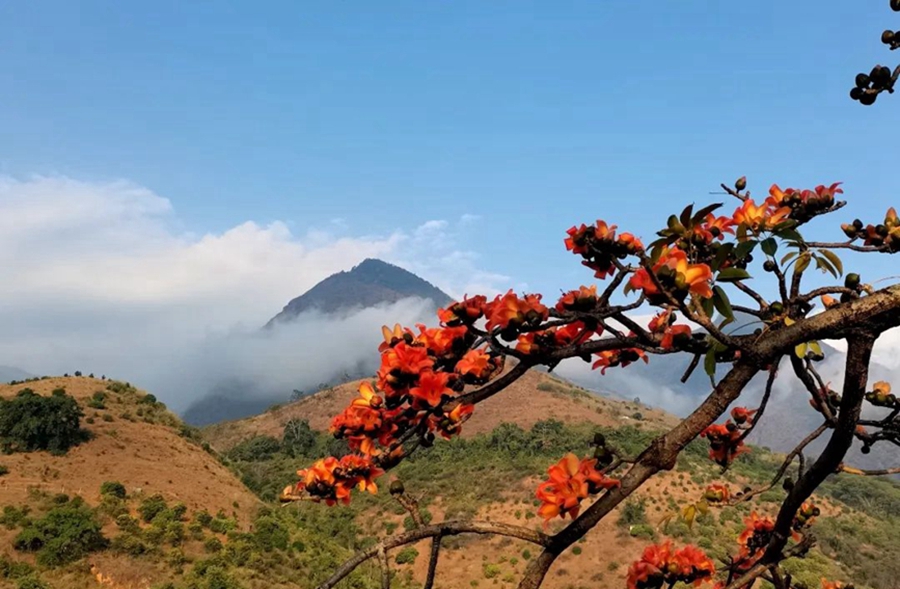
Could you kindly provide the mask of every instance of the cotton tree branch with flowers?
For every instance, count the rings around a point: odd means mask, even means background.
[[[851,272],[837,285],[803,291],[804,276],[813,266],[837,279],[844,274],[841,249],[889,255],[900,250],[900,221],[892,208],[877,225],[856,220],[841,227],[849,241],[824,243],[806,242],[801,231],[808,223],[844,208],[839,183],[808,190],[772,188],[762,202],[752,199],[743,177],[725,191],[738,200],[731,215],[721,202],[671,215],[650,244],[603,221],[570,228],[563,243],[600,282],[566,292],[550,307],[536,294],[467,297],[438,311],[439,326],[385,329],[376,384],[362,383],[358,397],[332,423],[333,434],[348,441],[351,455],[326,458],[299,472],[299,482],[283,490],[283,501],[311,500],[331,505],[350,502],[353,491],[376,493],[378,479],[421,446],[457,436],[480,402],[500,392],[534,366],[554,367],[564,359],[580,359],[603,373],[666,354],[684,354],[688,373],[702,365],[711,382],[710,393],[686,419],[654,440],[636,457],[620,457],[598,434],[587,457],[569,453],[548,468],[548,477],[535,491],[545,523],[558,518],[571,521],[555,535],[538,534],[527,528],[484,522],[446,522],[387,539],[345,563],[321,588],[331,588],[361,563],[407,543],[433,538],[428,587],[440,555],[440,539],[449,534],[470,533],[511,535],[537,544],[543,551],[531,561],[520,582],[520,589],[538,589],[556,558],[652,476],[673,467],[680,452],[698,436],[709,443],[709,458],[725,470],[739,454],[750,451],[743,441],[763,417],[775,378],[793,379],[824,423],[790,454],[772,484],[776,484],[796,459],[805,466],[777,513],[752,515],[734,546],[732,561],[717,567],[698,547],[660,544],[636,556],[626,581],[630,589],[656,589],[679,581],[714,587],[746,587],[762,575],[789,589],[791,583],[778,566],[786,556],[804,553],[815,541],[809,530],[818,512],[811,495],[825,478],[836,472],[865,473],[842,462],[854,439],[867,448],[879,443],[900,444],[900,406],[888,383],[867,384],[872,345],[883,332],[900,325],[900,285],[875,290]],[[843,389],[839,394],[823,383],[814,365],[824,357],[818,340],[846,340],[848,348]],[[743,500],[762,490],[739,495],[724,484],[713,484],[695,506],[704,509]],[[765,395],[759,408],[733,406],[758,373],[768,373]],[[737,307],[758,318],[763,327],[749,334],[728,333]],[[806,469],[804,447],[827,432],[831,433],[823,453]],[[767,298],[754,284],[750,269],[772,275],[777,298]],[[881,420],[861,420],[859,411],[866,402],[888,412]],[[651,307],[657,312],[648,325],[639,325],[629,314]],[[717,423],[730,408],[730,419]],[[812,313],[820,300],[822,312]],[[731,303],[741,297],[747,305]],[[784,358],[789,369],[781,373]]]

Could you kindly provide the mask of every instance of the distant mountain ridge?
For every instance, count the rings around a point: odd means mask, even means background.
[[[430,283],[409,271],[383,261],[369,258],[349,270],[330,275],[300,296],[293,299],[262,328],[263,333],[282,325],[289,324],[305,313],[313,311],[336,317],[350,311],[387,305],[409,298],[416,298],[430,301],[435,310],[452,302],[451,297]],[[291,390],[274,390],[257,385],[251,380],[230,377],[224,379],[196,401],[183,412],[182,418],[188,423],[199,426],[217,422],[237,419],[260,413],[271,406],[288,402]],[[377,368],[379,356],[373,348],[371,359],[361,365],[343,365],[340,359],[335,359],[334,366],[325,367],[330,376],[325,377],[321,385],[334,385],[372,374]],[[384,323],[393,323],[395,317],[385,316]],[[308,388],[312,383],[298,383],[299,389]]]
[[[327,314],[331,314],[356,308],[368,308],[383,304],[388,304],[412,297],[431,300],[436,306],[443,306],[452,301],[451,297],[427,281],[402,268],[377,259],[368,258],[348,271],[342,271],[326,278],[302,295],[292,300],[274,317],[266,325],[267,329],[278,323],[292,320],[305,311],[316,310]]]

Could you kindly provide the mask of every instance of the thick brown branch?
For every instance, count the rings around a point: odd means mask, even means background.
[[[434,582],[441,547],[442,535],[439,534],[433,537],[431,546],[431,550],[428,569],[423,589],[432,589]]]
[[[552,543],[535,559],[530,563],[518,589],[537,589],[541,584],[548,570],[558,555],[592,528],[605,516],[653,475],[660,471],[672,468],[678,455],[685,446],[722,414],[733,400],[737,398],[758,370],[755,363],[744,361],[734,367],[700,406],[686,419],[667,433],[659,437],[638,457],[636,462],[620,481],[620,486],[609,491],[601,497],[568,526],[552,538]]]
[[[791,528],[797,511],[823,481],[837,470],[852,442],[867,385],[869,364],[874,343],[874,338],[866,333],[848,338],[848,351],[845,369],[845,376],[841,402],[838,416],[833,433],[825,449],[816,461],[797,481],[782,504],[776,519],[773,537],[768,546],[762,560],[766,563],[771,564],[778,562],[782,551],[791,535]]]

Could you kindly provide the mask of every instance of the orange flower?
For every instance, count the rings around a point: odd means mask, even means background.
[[[642,350],[635,348],[628,348],[630,349],[603,351],[596,353],[598,359],[592,364],[592,369],[601,368],[601,374],[605,374],[607,368],[619,366],[626,367],[641,358],[646,364],[650,361]]]
[[[776,207],[769,203],[764,203],[760,205],[756,205],[752,199],[747,199],[741,206],[737,208],[733,216],[734,221],[739,225],[755,233],[769,229],[788,218],[791,212],[791,208],[786,206]]]
[[[445,309],[439,309],[438,314],[439,320],[445,325],[449,327],[463,324],[470,325],[483,316],[485,307],[487,300],[485,296],[479,295],[470,298],[466,295],[461,302],[457,302],[452,304]]]
[[[574,519],[578,515],[581,499],[588,497],[588,486],[586,480],[579,475],[580,463],[575,454],[568,453],[559,462],[548,469],[549,479],[538,486],[536,496],[542,503],[538,510],[538,514],[543,518],[546,524],[551,519],[557,516],[564,517],[568,514]]]
[[[511,328],[515,329],[526,323],[534,325],[547,318],[549,314],[547,307],[540,303],[541,295],[534,294],[526,295],[522,300],[510,290],[504,295],[496,297],[494,301],[487,305],[485,311],[488,318],[486,327],[489,331],[498,327],[502,329]]]
[[[648,546],[644,551],[640,559],[630,566],[627,577],[627,588],[632,589],[657,589],[667,584],[671,586],[678,582],[699,586],[703,583],[710,580],[715,571],[714,563],[702,550],[692,545],[686,546],[680,550],[673,552],[671,541],[667,540],[661,544]]]
[[[708,439],[710,444],[709,457],[718,464],[724,467],[729,466],[734,459],[741,454],[749,451],[743,443],[741,430],[734,424],[729,421],[727,424],[721,424],[711,425],[701,432],[700,436]]]
[[[408,344],[413,342],[413,333],[408,329],[402,328],[400,324],[396,324],[392,330],[386,326],[382,326],[382,331],[384,339],[384,342],[379,345],[378,350],[379,352],[383,352],[404,340]]]
[[[419,373],[432,368],[434,360],[429,358],[427,349],[422,346],[415,346],[400,342],[382,353],[381,366],[378,372],[379,382],[379,387],[387,393],[395,393],[398,388],[402,389],[416,379]]]
[[[845,589],[846,585],[844,583],[837,581],[832,582],[828,581],[823,577],[821,580],[821,585],[822,589]]]
[[[446,413],[440,418],[432,416],[431,423],[444,439],[450,439],[455,435],[460,433],[462,424],[469,419],[474,411],[474,406],[470,404],[457,403],[452,410]]]
[[[773,520],[768,517],[760,517],[756,511],[753,511],[750,516],[744,519],[745,527],[738,539],[740,547],[740,562],[741,568],[748,568],[760,557],[771,540],[775,525]]]
[[[477,350],[473,349],[468,351],[457,363],[455,368],[458,373],[462,375],[470,375],[477,378],[483,378],[490,372],[492,368],[490,355],[481,350]]]
[[[417,385],[410,389],[410,395],[414,398],[422,401],[429,406],[434,407],[440,404],[443,396],[448,395],[452,392],[448,387],[449,374],[441,372],[437,373],[430,371],[424,371],[419,376]]]
[[[829,295],[825,294],[826,295],[822,295],[821,300],[823,305],[826,309],[831,308],[839,304],[839,302]]]
[[[375,480],[385,472],[376,466],[370,459],[362,456],[352,455],[347,455],[342,458],[339,465],[342,477],[348,480],[355,480],[360,491],[366,491],[372,494],[376,494],[378,489]]]
[[[702,237],[707,243],[711,242],[715,239],[723,240],[726,234],[734,234],[733,226],[735,225],[734,219],[724,216],[717,217],[710,212],[706,217],[703,223],[695,227],[694,232]]]
[[[427,328],[423,325],[419,324],[418,326],[420,333],[415,342],[425,346],[432,354],[439,358],[442,358],[452,354],[454,350],[465,346],[465,338],[468,333],[468,327],[464,325],[449,327]]]
[[[660,344],[661,347],[665,349],[672,349],[675,345],[676,342],[683,342],[690,338],[692,332],[690,327],[687,325],[673,325],[666,330]]]
[[[618,243],[623,246],[628,253],[635,253],[639,251],[643,251],[644,247],[640,239],[630,233],[623,233],[619,235]]]
[[[597,299],[597,288],[595,284],[590,287],[581,286],[579,289],[570,291],[564,294],[557,303],[555,308],[560,312],[567,311],[589,311],[596,305]]]
[[[705,264],[691,264],[688,259],[686,253],[678,248],[674,247],[664,250],[659,259],[652,269],[658,280],[663,286],[671,290],[676,294],[683,293],[682,297],[689,293],[708,299],[712,296],[712,291],[709,283],[712,278],[712,272],[709,266]],[[626,288],[626,293],[632,290],[642,290],[652,303],[661,293],[646,268],[640,268],[632,276]]]
[[[738,424],[743,424],[751,421],[753,417],[757,412],[759,410],[750,410],[746,408],[742,407],[736,407],[732,409],[731,414],[732,419]]]
[[[590,495],[620,485],[619,481],[607,477],[596,469],[597,460],[593,458],[578,459],[574,453],[568,453],[558,462],[548,469],[549,479],[538,486],[536,496],[542,503],[537,512],[544,520],[545,525],[553,518],[558,516],[564,518],[568,515],[575,519],[580,509],[580,502]]]
[[[711,503],[720,503],[728,500],[730,496],[730,491],[728,487],[722,484],[715,483],[708,486],[704,493],[704,499]]]

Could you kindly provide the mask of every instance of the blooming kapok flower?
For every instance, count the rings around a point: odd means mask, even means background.
[[[749,568],[762,554],[769,543],[774,532],[775,523],[770,517],[760,517],[757,511],[752,511],[750,516],[744,519],[745,528],[738,538],[740,549],[738,565],[742,569]]]
[[[736,456],[748,451],[742,440],[742,431],[734,424],[729,421],[727,424],[715,424],[708,427],[700,433],[700,436],[708,439],[710,443],[709,458],[723,467],[729,466]]]
[[[350,405],[340,414],[335,417],[331,424],[330,431],[337,436],[347,438],[351,449],[370,456],[378,453],[374,443],[375,439],[388,437],[396,429],[394,425],[386,420],[384,411],[382,398],[375,392],[370,383],[364,381],[359,388],[360,396],[352,401]]]
[[[453,303],[444,309],[439,309],[437,314],[440,322],[449,327],[460,325],[471,325],[484,315],[484,308],[487,302],[486,296],[479,295],[469,298],[466,294],[462,301]]]
[[[731,416],[735,423],[740,424],[751,422],[754,416],[758,410],[751,410],[744,407],[734,407],[731,411]]]
[[[491,362],[491,356],[482,350],[472,349],[465,353],[461,359],[456,364],[455,371],[463,376],[471,376],[477,379],[485,378],[494,368]]]
[[[465,340],[469,331],[467,326],[463,325],[452,327],[446,327],[428,328],[421,324],[417,324],[420,332],[416,339],[416,343],[423,345],[437,358],[442,358],[453,355],[454,351],[464,349],[466,341]]]
[[[568,236],[565,240],[566,249],[583,258],[582,264],[594,270],[596,278],[603,279],[616,270],[616,260],[643,251],[644,247],[640,240],[631,233],[623,233],[617,238],[615,233],[616,225],[608,225],[604,220],[598,220],[594,226],[581,225],[571,227],[567,232]]]
[[[575,454],[569,452],[557,463],[548,468],[549,479],[537,486],[536,497],[542,503],[537,512],[544,519],[545,525],[553,518],[558,516],[564,518],[567,514],[573,519],[577,517],[581,501],[591,494],[619,485],[619,482],[609,478],[596,469],[596,459],[590,458],[579,460]]]
[[[661,544],[656,544],[646,547],[641,557],[630,566],[626,580],[628,589],[658,589],[666,585],[671,586],[679,582],[698,586],[711,579],[716,570],[712,560],[699,548],[689,545],[677,551],[673,551],[671,541],[667,540]]]
[[[712,277],[712,272],[708,264],[691,264],[684,251],[677,247],[665,248],[658,261],[653,265],[652,270],[663,287],[673,290],[677,294],[682,293],[682,298],[689,293],[704,298],[712,298],[712,290],[710,284]],[[633,290],[642,290],[652,303],[656,299],[660,299],[662,293],[646,268],[639,268],[631,277],[626,287],[626,292]]]
[[[597,304],[597,286],[593,285],[589,287],[582,286],[578,289],[567,292],[560,298],[555,307],[557,311],[589,311]]]
[[[692,331],[689,325],[673,325],[667,328],[660,343],[660,346],[665,349],[671,349],[676,346],[676,342],[682,342],[686,341],[690,338]]]
[[[418,378],[419,373],[425,370],[430,370],[433,366],[434,360],[428,356],[428,350],[423,346],[416,346],[400,342],[382,353],[382,360],[378,375],[380,388],[390,394],[411,384]]]
[[[728,487],[722,484],[714,483],[707,487],[704,493],[704,499],[711,503],[721,503],[727,501],[730,496],[730,491]]]
[[[441,436],[448,440],[460,433],[462,424],[470,418],[474,411],[474,406],[470,404],[457,403],[450,411],[445,413],[441,418],[433,415],[430,418],[430,425],[439,432]]]
[[[431,407],[439,405],[444,395],[448,395],[452,392],[448,385],[450,374],[442,372],[424,371],[419,374],[417,385],[410,389],[409,393],[412,398],[419,400]]]
[[[486,326],[488,331],[498,327],[502,329],[511,328],[515,329],[525,323],[536,324],[548,318],[549,314],[547,307],[540,303],[541,295],[537,294],[529,294],[520,298],[510,289],[505,295],[499,295],[485,307],[485,313],[488,319]]]
[[[821,580],[821,589],[847,589],[848,585],[838,581],[829,582],[827,579],[823,577]]]
[[[632,363],[640,359],[647,363],[649,362],[647,355],[641,350],[637,348],[629,348],[630,349],[600,351],[596,353],[597,359],[592,365],[592,369],[601,368],[601,374],[605,374],[607,368],[619,366],[626,367]]]
[[[785,206],[777,207],[765,202],[759,206],[751,199],[747,199],[741,206],[736,209],[733,218],[737,224],[752,232],[756,233],[770,229],[779,223],[787,219],[791,213],[791,209]]]
[[[349,503],[351,488],[356,487],[374,494],[378,490],[374,480],[384,472],[372,462],[370,458],[354,455],[348,455],[339,460],[333,457],[321,459],[308,469],[303,469],[297,472],[300,481],[294,486],[285,488],[282,494],[282,500],[292,500],[305,494],[314,502],[325,501],[330,507],[338,502]]]
[[[384,341],[379,345],[378,350],[379,352],[383,352],[404,340],[408,344],[413,343],[414,337],[412,332],[407,328],[403,328],[400,324],[396,324],[392,330],[387,326],[382,326],[382,330]]]
[[[704,238],[707,243],[711,242],[715,239],[723,240],[726,234],[734,234],[733,226],[737,223],[731,217],[723,216],[717,217],[711,213],[708,213],[703,223],[695,227],[694,232]]]

